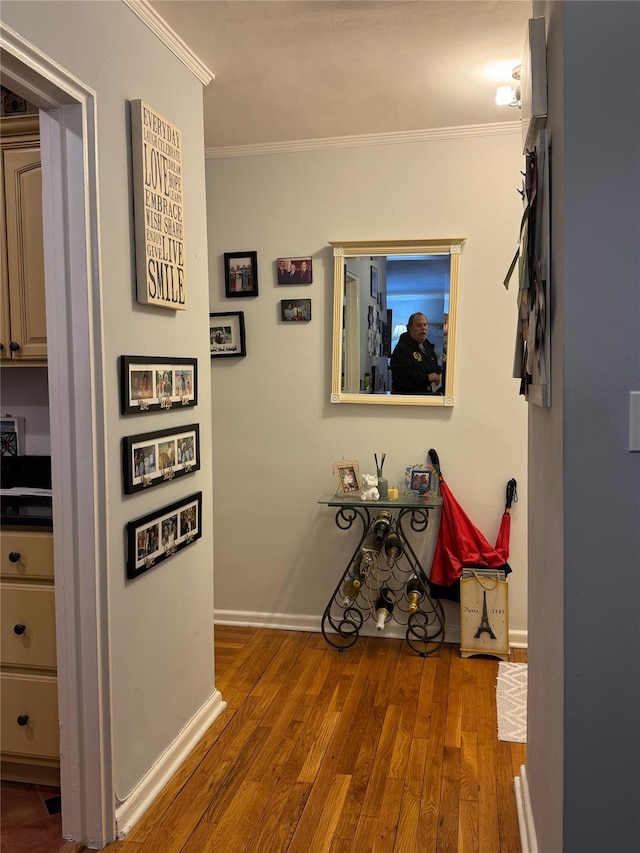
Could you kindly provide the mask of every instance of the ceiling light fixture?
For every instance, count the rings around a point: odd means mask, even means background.
[[[521,92],[520,85],[515,86],[509,85],[502,85],[497,88],[495,99],[496,103],[501,106],[521,107]],[[519,84],[521,72],[521,66],[519,65],[512,70],[512,76]]]

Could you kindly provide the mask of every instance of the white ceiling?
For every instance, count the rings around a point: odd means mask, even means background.
[[[367,134],[390,133],[510,121],[520,118],[517,109],[495,105],[495,86],[510,82],[510,69],[521,61],[527,21],[532,11],[528,0],[278,0],[151,0],[156,11],[216,77],[204,90],[205,148],[214,148]],[[486,70],[497,62],[507,67],[500,80],[486,78]]]

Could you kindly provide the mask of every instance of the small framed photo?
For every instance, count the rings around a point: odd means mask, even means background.
[[[127,524],[127,554],[126,575],[128,579],[134,579],[189,545],[201,537],[202,493],[198,492],[188,497],[171,504]]]
[[[236,252],[224,253],[225,283],[225,297],[243,297],[258,296],[258,290],[257,251],[252,251],[246,252]]]
[[[290,258],[277,258],[277,282],[279,285],[302,284],[311,284],[313,279],[312,272],[312,261],[311,257],[294,257]]]
[[[391,352],[391,345],[390,326],[388,323],[382,322],[381,327],[382,351],[382,356],[390,357],[392,353]]]
[[[405,493],[408,495],[427,498],[437,496],[438,484],[435,470],[431,465],[420,464],[405,467]]]
[[[24,455],[25,451],[25,419],[22,417],[14,417],[10,415],[5,415],[0,420],[0,456],[15,456]]]
[[[235,357],[246,356],[246,345],[244,312],[222,312],[218,313],[210,313],[210,357]]]
[[[281,320],[286,321],[311,321],[311,299],[300,299],[298,300],[281,300]]]
[[[124,493],[129,494],[169,481],[200,469],[200,457],[199,424],[192,424],[188,426],[156,431],[122,438],[123,474]]]
[[[125,415],[148,411],[169,410],[176,407],[193,406],[197,405],[197,358],[176,358],[148,356],[134,356],[122,355],[120,359],[121,412]]]
[[[371,271],[371,296],[377,299],[378,291],[378,271],[377,267],[372,265],[370,269]]]
[[[355,461],[342,461],[334,463],[333,469],[338,479],[338,487],[336,494],[342,496],[356,496],[361,490],[361,481],[359,471],[359,464]]]

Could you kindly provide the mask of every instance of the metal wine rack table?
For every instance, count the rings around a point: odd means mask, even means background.
[[[411,649],[424,658],[437,653],[444,641],[445,617],[441,601],[431,598],[426,574],[406,533],[421,534],[428,528],[430,511],[443,505],[440,498],[401,497],[396,501],[386,500],[365,503],[358,497],[331,495],[320,498],[318,503],[336,508],[335,522],[339,529],[346,531],[359,523],[361,527],[360,539],[327,605],[322,618],[322,633],[327,643],[341,652],[357,643],[363,625],[368,621],[377,622],[376,603],[389,592],[394,602],[385,618],[406,627],[406,640]],[[386,511],[387,531],[382,537],[376,535],[374,528],[381,511]],[[387,546],[401,544],[401,553]]]

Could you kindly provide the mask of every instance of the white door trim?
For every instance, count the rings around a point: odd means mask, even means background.
[[[106,504],[103,477],[105,454],[99,246],[95,93],[0,21],[0,42],[3,83],[40,107],[50,414],[54,508],[54,538],[63,836],[97,849],[115,839],[115,826],[111,746],[107,576],[108,554]]]

